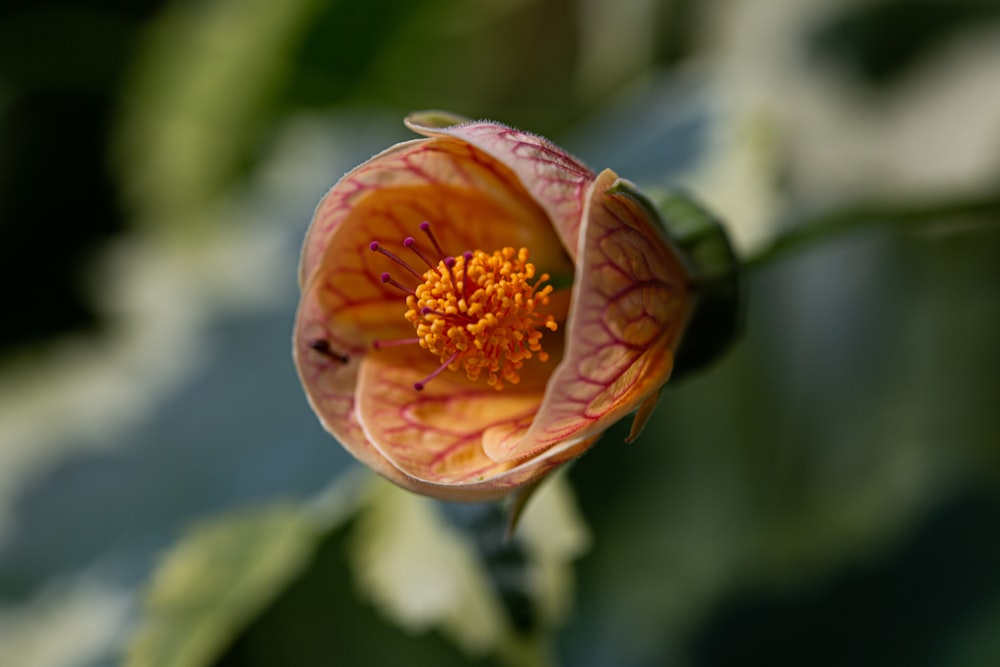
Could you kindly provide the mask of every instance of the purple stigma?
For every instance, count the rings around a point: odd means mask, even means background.
[[[406,237],[403,241],[403,245],[421,259],[429,268],[433,269],[440,274],[440,272],[435,265],[418,247],[414,238],[412,237]]]
[[[371,241],[368,248],[372,251],[379,252],[402,267],[407,271],[417,278],[421,280],[423,279],[420,273],[419,273],[407,263],[393,253],[381,247],[377,241]]]
[[[452,363],[458,358],[460,352],[456,351],[434,371],[420,381],[416,382],[413,386],[415,390],[422,391],[428,382],[429,382],[442,373]]]
[[[429,222],[425,221],[419,224],[419,228],[427,235],[439,257],[443,258],[446,256],[436,238],[430,230],[430,226]]]

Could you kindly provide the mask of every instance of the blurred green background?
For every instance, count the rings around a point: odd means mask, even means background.
[[[997,665],[1000,657],[1000,2],[725,0],[386,0],[10,1],[0,9],[0,277],[6,303],[0,335],[0,666],[135,665],[518,664],[609,665]],[[347,169],[407,135],[401,116],[423,108],[443,108],[547,135],[597,169],[606,166],[648,188],[684,185],[727,223],[740,254],[750,259],[745,336],[711,369],[670,386],[642,439],[626,447],[627,424],[616,426],[568,472],[570,493],[529,507],[523,539],[505,547],[490,536],[490,508],[424,504],[369,484],[308,410],[289,358],[299,243],[318,199]],[[768,255],[773,239],[814,224],[845,231]]]

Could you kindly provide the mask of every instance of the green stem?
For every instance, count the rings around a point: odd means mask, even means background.
[[[767,246],[744,261],[744,266],[751,270],[759,268],[798,252],[805,251],[818,244],[854,232],[866,229],[889,228],[915,228],[949,219],[988,219],[994,223],[1000,223],[1000,195],[990,195],[939,201],[917,206],[874,204],[855,205],[815,217],[790,226]]]

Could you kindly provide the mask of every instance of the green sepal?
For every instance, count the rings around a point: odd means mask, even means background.
[[[422,110],[413,112],[406,116],[404,123],[408,126],[416,126],[429,129],[443,129],[469,122],[471,119],[452,112],[441,110]]]
[[[745,324],[746,283],[742,263],[736,254],[723,224],[688,194],[678,189],[662,194],[659,200],[658,210],[670,236],[682,251],[692,271],[698,300],[675,358],[673,379],[701,370],[718,360],[741,335]]]

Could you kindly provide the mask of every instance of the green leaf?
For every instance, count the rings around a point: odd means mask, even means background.
[[[306,568],[323,537],[357,509],[359,478],[349,475],[331,486],[328,492],[312,504],[282,504],[216,516],[199,525],[168,554],[155,574],[146,598],[146,613],[128,649],[125,665],[129,667],[202,667],[212,664],[242,631]]]
[[[261,611],[307,563],[317,538],[315,528],[296,506],[278,506],[261,510],[217,517],[199,526],[168,556],[155,576],[146,601],[148,613],[130,648],[126,664],[130,667],[199,667],[211,664],[241,629]]]
[[[227,2],[218,0],[202,3],[173,3],[155,20],[124,86],[122,117],[115,149],[124,194],[141,224],[194,230],[204,225],[218,199],[256,157],[276,105],[295,69],[294,54],[310,24],[331,0],[311,0]]]
[[[507,631],[502,608],[490,589],[486,573],[467,540],[447,525],[439,515],[432,500],[407,492],[381,480],[372,486],[370,500],[354,527],[351,555],[352,567],[363,591],[383,614],[411,632],[419,632],[438,627],[468,653],[483,655],[496,649]]]
[[[413,634],[437,629],[470,658],[491,657],[501,664],[522,667],[543,667],[551,662],[546,643],[552,630],[563,621],[571,605],[574,578],[571,563],[590,547],[590,535],[576,507],[571,489],[562,475],[556,475],[543,484],[525,512],[515,538],[517,551],[525,557],[511,559],[510,543],[503,544],[505,517],[499,507],[438,503],[378,480],[353,528],[350,562],[362,593],[385,616]],[[509,592],[522,593],[538,622],[521,628],[509,604]]]

